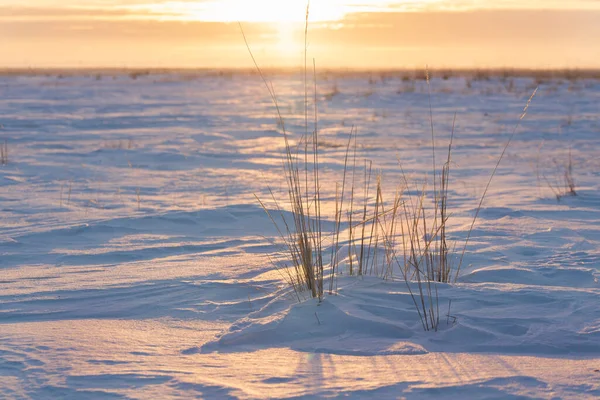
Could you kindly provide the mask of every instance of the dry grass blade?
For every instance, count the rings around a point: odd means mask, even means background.
[[[285,153],[283,159],[283,168],[287,186],[288,198],[291,209],[293,224],[288,223],[281,212],[285,227],[285,233],[281,230],[263,202],[259,200],[261,205],[275,225],[287,249],[296,272],[298,285],[294,286],[295,290],[301,290],[308,289],[313,297],[323,299],[323,281],[324,277],[321,210],[321,200],[319,178],[319,156],[318,115],[316,73],[316,66],[313,61],[314,79],[314,97],[315,101],[314,116],[315,128],[311,137],[312,145],[310,152],[313,160],[309,160],[308,87],[308,75],[306,61],[306,46],[307,40],[305,36],[305,121],[304,150],[304,163],[298,153],[301,147],[294,149],[290,142],[283,117],[273,87],[268,83],[251,50],[241,24],[239,24],[247,49],[276,109],[277,119],[283,132],[285,148]],[[307,7],[305,35],[308,31],[309,4]],[[281,209],[276,201],[277,209]],[[304,172],[303,178],[300,171]]]
[[[348,159],[353,136],[354,134],[354,128],[353,126],[350,134],[346,148],[344,163],[344,167],[341,191],[341,195],[338,203],[337,188],[336,186],[336,198],[335,205],[336,209],[335,214],[335,224],[332,243],[330,287],[329,289],[330,295],[333,291],[333,286],[336,272],[338,268],[339,260],[338,254],[342,215],[342,211],[344,207],[344,200],[346,184],[347,171]]]
[[[455,274],[454,281],[457,281],[464,259],[465,252],[469,241],[476,221],[490,186],[492,181],[507,150],[517,132],[522,120],[526,117],[529,107],[539,88],[536,88],[528,100],[519,119],[515,125],[511,135],[506,143],[500,156],[491,174],[484,191],[481,197],[465,241],[459,262]]]

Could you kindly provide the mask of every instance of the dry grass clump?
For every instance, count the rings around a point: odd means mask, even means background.
[[[554,159],[554,175],[551,181],[544,173],[543,177],[547,185],[553,193],[559,202],[563,197],[572,196],[577,196],[575,180],[573,176],[573,166],[571,149],[569,149],[568,160],[564,162],[560,162]]]
[[[284,129],[285,148],[284,170],[291,216],[286,218],[281,202],[271,191],[271,198],[275,205],[275,211],[269,210],[263,201],[258,200],[277,228],[286,248],[287,259],[291,262],[290,268],[285,269],[288,279],[298,295],[307,290],[311,296],[323,300],[326,285],[330,294],[334,294],[338,275],[365,276],[370,275],[390,279],[398,275],[406,284],[420,318],[424,330],[438,330],[440,321],[439,302],[437,291],[437,283],[453,283],[458,279],[471,233],[494,175],[517,129],[518,123],[507,142],[489,179],[462,247],[450,242],[448,225],[449,218],[450,170],[454,131],[450,138],[443,166],[438,169],[435,159],[435,136],[432,129],[432,157],[433,191],[428,190],[426,181],[416,195],[406,194],[410,185],[400,165],[401,183],[396,189],[393,198],[385,199],[383,175],[373,172],[373,163],[368,160],[358,162],[355,130],[350,136],[346,148],[341,179],[336,185],[335,210],[333,217],[333,230],[325,231],[323,223],[326,219],[322,212],[324,202],[319,181],[319,158],[322,151],[315,122],[315,129],[294,146]],[[530,99],[520,119],[525,117]]]
[[[3,143],[0,143],[0,165],[8,165],[9,159],[8,145],[8,141],[5,139]]]
[[[134,144],[132,139],[127,139],[129,140],[122,140],[108,141],[103,143],[103,147],[107,149],[119,149],[121,150],[126,149],[130,150],[134,148]]]
[[[334,82],[334,84],[330,91],[324,95],[325,100],[329,101],[333,100],[333,98],[337,96],[341,93],[338,86],[337,82]]]

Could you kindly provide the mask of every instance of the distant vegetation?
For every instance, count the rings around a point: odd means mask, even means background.
[[[63,78],[69,76],[77,76],[95,79],[117,75],[126,76],[135,79],[145,76],[167,74],[177,74],[190,77],[199,76],[214,76],[255,75],[259,74],[255,69],[243,68],[216,69],[204,68],[5,68],[0,70],[0,76],[54,76]],[[504,68],[458,69],[443,68],[429,70],[430,77],[435,78],[449,79],[455,77],[471,78],[475,80],[486,80],[494,78],[531,78],[542,81],[544,80],[561,79],[567,80],[594,79],[600,80],[600,69],[542,69]],[[349,69],[322,69],[318,72],[318,76],[357,77],[363,76],[372,81],[391,79],[414,80],[426,80],[424,69]],[[264,72],[270,74],[304,74],[303,68],[263,68]]]

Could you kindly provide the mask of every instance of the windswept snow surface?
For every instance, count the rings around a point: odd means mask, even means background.
[[[406,285],[398,275],[392,278],[339,276],[336,293],[319,304],[303,293],[301,302],[269,260],[281,248],[277,232],[255,198],[255,194],[271,207],[269,188],[282,200],[286,190],[281,161],[284,142],[269,95],[257,75],[173,74],[140,76],[0,76],[0,140],[8,145],[8,165],[0,166],[0,398],[17,399],[285,398],[306,397],[391,398],[599,398],[600,383],[600,82],[588,80],[543,81],[497,173],[475,226],[458,283],[438,285],[441,320],[439,332],[424,332]],[[319,76],[319,115],[322,198],[332,200],[343,169],[345,148],[352,125],[357,127],[359,166],[366,157],[383,176],[385,197],[389,199],[403,180],[399,162],[414,188],[431,181],[432,152],[427,83],[394,76],[338,75]],[[456,77],[447,80],[432,78],[431,100],[439,163],[443,163],[455,114],[456,122],[450,186],[450,237],[463,242],[487,180],[536,83],[528,78],[478,80]],[[292,141],[304,134],[304,89],[301,76],[270,76]],[[570,159],[578,196],[555,199]],[[325,229],[331,229],[333,212],[327,208]]]

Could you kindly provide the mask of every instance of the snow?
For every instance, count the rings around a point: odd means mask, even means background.
[[[391,278],[339,276],[336,293],[319,302],[302,293],[301,302],[269,260],[282,250],[276,230],[254,195],[271,207],[269,186],[280,199],[285,193],[281,156],[285,144],[268,94],[256,74],[153,73],[133,80],[130,76],[38,75],[0,77],[0,141],[8,141],[9,163],[0,167],[0,397],[20,399],[90,398],[263,398],[320,397],[376,398],[596,398],[600,396],[600,189],[600,81],[554,79],[542,83],[493,182],[474,229],[458,283],[437,285],[441,319],[439,332],[424,332],[406,284],[398,273]],[[428,87],[425,81],[402,81],[401,75],[372,79],[364,74],[319,75],[323,197],[330,230],[335,185],[341,178],[346,144],[352,125],[358,128],[359,157],[373,159],[373,168],[382,173],[386,198],[391,198],[402,179],[398,160],[414,187],[426,180],[432,166]],[[464,242],[486,182],[536,83],[532,78],[476,80],[432,78],[431,99],[439,158],[446,150],[453,119],[457,114],[450,184],[450,237]],[[304,90],[301,76],[281,74],[270,76],[292,140],[304,134]],[[571,153],[577,196],[556,197],[568,160]]]

